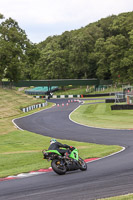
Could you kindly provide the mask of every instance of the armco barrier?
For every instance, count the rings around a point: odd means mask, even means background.
[[[105,99],[105,103],[119,103],[126,102],[126,101],[125,97],[124,99]]]
[[[107,96],[111,96],[116,94],[114,93],[104,93],[102,94],[97,94],[83,95],[85,94],[79,95],[52,95],[51,99],[52,98],[54,99],[63,98],[77,98],[92,97],[100,97],[104,96],[102,97]],[[37,95],[39,96],[33,96],[36,98],[44,98],[48,99],[48,95],[43,95],[45,96],[41,95]]]
[[[37,104],[30,106],[20,109],[24,112],[28,112],[37,108],[39,108],[47,106],[47,102],[43,103]]]
[[[54,99],[59,98],[80,98],[82,96],[80,95],[53,95],[52,98],[56,98]]]
[[[52,98],[54,99],[63,98],[80,98],[82,96],[80,95],[52,95],[51,99]],[[46,96],[33,96],[36,98],[44,98],[48,99],[48,98],[47,94]]]
[[[113,105],[111,106],[111,110],[128,110],[133,109],[133,105],[124,104],[122,105]]]
[[[97,97],[108,96],[112,96],[116,94],[114,93],[104,93],[100,94],[96,94],[84,95],[83,93],[82,97],[84,98],[85,97]]]

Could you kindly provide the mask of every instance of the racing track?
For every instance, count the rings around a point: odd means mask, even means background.
[[[110,130],[105,129],[91,128],[76,124],[69,120],[69,115],[80,103],[71,103],[69,106],[59,107],[56,106],[51,108],[29,116],[20,119],[16,119],[15,122],[17,125],[23,129],[38,133],[47,136],[65,139],[70,139],[78,141],[88,142],[102,144],[113,145],[119,145],[127,148],[126,150],[114,155],[88,164],[88,170],[84,172],[78,171],[70,172],[63,176],[56,175],[54,172],[51,172],[30,177],[0,182],[0,200],[63,200],[69,199],[80,200],[85,200],[94,199],[125,194],[133,192],[133,130]],[[67,100],[53,100],[62,102]]]

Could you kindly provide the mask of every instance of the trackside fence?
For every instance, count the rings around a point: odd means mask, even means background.
[[[35,109],[47,106],[47,102],[43,103],[37,104],[30,106],[20,109],[24,112],[28,112]]]

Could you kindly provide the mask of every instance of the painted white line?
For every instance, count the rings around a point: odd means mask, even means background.
[[[86,163],[89,163],[94,162],[99,160],[107,158],[120,153],[124,151],[126,148],[122,146],[119,146],[123,148],[119,151],[117,152],[116,152],[104,157],[96,159],[97,160],[93,160]]]
[[[90,128],[88,127],[93,128],[105,129],[106,131],[106,129],[109,130],[121,130],[121,129],[112,129],[104,128],[94,127],[86,125],[84,125],[74,121],[74,120],[71,119],[71,114],[77,110],[81,105],[80,104],[77,108],[72,111],[69,115],[69,120],[72,121],[72,122],[77,124],[80,125]],[[96,159],[97,160],[89,161],[92,162],[97,161],[108,157],[112,156],[121,152],[125,150],[126,148],[122,146],[119,147],[123,148],[119,151],[104,157]],[[122,131],[123,130],[125,129],[122,129]],[[126,130],[127,130],[127,129],[126,128]]]
[[[31,176],[36,175],[43,174],[47,172],[30,172],[30,174]]]
[[[19,174],[15,177],[17,177],[21,178],[29,176],[29,173],[21,173],[23,174]]]
[[[5,177],[5,179],[8,178],[6,179],[10,178],[8,179],[12,178],[16,178],[18,176],[7,176],[9,177]]]
[[[13,119],[12,122],[16,128],[22,131],[24,131],[24,129],[22,129],[14,122],[16,119],[20,119],[28,116],[33,115],[37,113],[42,112],[42,111],[50,109],[56,105],[55,103],[53,106],[49,108],[45,108],[39,111],[35,112],[31,114],[29,114],[25,116]]]
[[[16,119],[13,119],[12,122],[16,128],[22,131],[25,131],[19,127],[14,121]],[[15,118],[18,119],[20,118]]]
[[[33,172],[31,173],[25,173],[19,174],[15,177],[21,178],[30,177],[36,175],[43,174],[47,172]]]
[[[22,173],[15,176],[9,176],[5,178],[5,180],[8,179],[13,178],[11,179],[20,178],[31,177],[31,176],[43,174],[48,172],[30,172],[28,173]]]

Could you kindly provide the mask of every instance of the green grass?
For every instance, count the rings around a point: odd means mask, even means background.
[[[8,89],[1,89],[0,87],[0,135],[8,133],[9,131],[13,131],[16,130],[12,123],[12,119],[15,118],[19,117],[24,116],[30,113],[32,113],[40,109],[34,109],[36,110],[27,113],[23,113],[20,109],[20,108],[25,107],[31,105],[35,105],[33,104],[44,102],[44,100],[40,99],[33,98],[32,96],[29,96],[13,89],[12,90]],[[51,106],[51,104],[49,104],[48,107]],[[43,109],[45,108],[40,108]]]
[[[111,107],[109,107],[113,104],[102,103],[104,104],[83,105],[78,108],[75,112],[71,114],[71,119],[77,122],[85,125],[99,127],[104,128],[123,129],[129,129],[133,128],[133,110],[111,110]]]
[[[99,100],[86,100],[84,101],[85,105],[87,103],[92,103],[105,102],[105,100],[101,99],[97,99]]]
[[[86,87],[84,86],[76,88],[72,87],[65,88],[67,89],[65,90],[61,90],[61,89],[55,92],[54,91],[54,95],[74,95],[85,94],[86,92]]]
[[[94,86],[90,86],[89,91],[86,91],[86,86],[78,86],[80,87],[76,86],[78,87],[71,86],[73,87],[68,86],[70,87],[65,87],[65,90],[59,89],[58,91],[54,92],[54,95],[78,95],[85,94],[83,95],[88,94],[92,94],[107,93],[111,93],[119,91],[122,91],[122,88],[119,88],[111,87],[101,91],[94,91]]]
[[[50,163],[45,160],[43,160],[42,149],[47,149],[49,145],[50,138],[39,135],[26,131],[15,131],[8,134],[2,135],[0,137],[0,177],[5,177],[10,175],[14,175],[19,173],[32,171],[33,170],[37,170],[42,168],[46,168],[50,167]],[[80,156],[84,159],[87,158],[103,157],[107,155],[111,154],[121,149],[121,147],[112,145],[114,146],[101,145],[91,144],[87,143],[63,140],[57,140],[60,142],[74,146],[78,148]]]
[[[133,194],[126,194],[128,195],[124,195],[113,197],[101,199],[98,200],[133,200]]]

